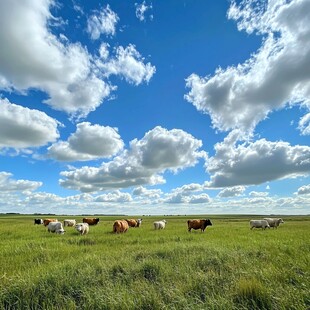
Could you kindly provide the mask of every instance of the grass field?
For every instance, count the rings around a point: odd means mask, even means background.
[[[90,228],[89,235],[79,236],[73,228],[66,228],[66,235],[49,234],[44,226],[33,225],[34,216],[12,215],[2,215],[0,219],[0,246],[1,250],[0,265],[0,309],[239,309],[310,309],[310,216],[292,216],[282,217],[285,222],[277,229],[249,230],[249,220],[254,216],[210,216],[213,226],[207,228],[203,234],[199,231],[187,232],[187,219],[196,217],[174,216],[165,217],[168,222],[164,231],[154,231],[152,222],[163,217],[144,217],[141,228],[131,228],[126,234],[116,235],[111,233],[114,220],[121,217],[101,217],[98,225]],[[79,222],[82,216],[56,217],[60,220],[67,218],[76,218]]]

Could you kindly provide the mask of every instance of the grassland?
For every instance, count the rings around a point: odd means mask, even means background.
[[[206,228],[205,234],[197,231],[191,233],[187,232],[186,222],[189,217],[177,216],[164,217],[168,222],[165,230],[153,231],[152,222],[158,217],[144,217],[141,228],[132,228],[124,235],[111,234],[113,221],[119,217],[101,217],[100,223],[95,227],[91,227],[88,235],[80,237],[73,228],[67,228],[66,235],[56,235],[47,232],[45,227],[33,225],[34,216],[11,215],[13,216],[0,216],[0,309],[167,309],[310,309],[310,217],[283,217],[285,222],[276,230],[250,230],[248,222],[251,216],[210,216],[214,226]],[[60,221],[66,217],[57,217]],[[75,216],[79,220],[83,217]]]

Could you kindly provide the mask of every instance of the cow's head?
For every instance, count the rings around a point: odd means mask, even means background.
[[[206,228],[208,226],[212,226],[212,221],[211,223],[210,219],[205,219],[204,222],[204,228]]]

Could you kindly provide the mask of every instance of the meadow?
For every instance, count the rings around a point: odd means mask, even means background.
[[[115,216],[100,216],[99,225],[90,227],[89,235],[81,236],[72,227],[66,228],[65,236],[48,233],[45,226],[33,224],[33,219],[39,216],[13,215],[0,215],[0,309],[151,309],[290,309],[310,309],[310,216],[282,216],[285,222],[277,229],[249,230],[249,219],[259,217],[247,216],[208,216],[214,224],[203,233],[199,231],[188,232],[186,223],[188,218],[205,218],[201,216],[186,216],[144,217],[141,228],[130,228],[126,234],[115,235],[111,233],[114,220],[123,218]],[[154,231],[152,222],[164,218],[169,222],[164,230]],[[75,218],[80,222],[83,216],[56,216],[60,220],[67,218]]]

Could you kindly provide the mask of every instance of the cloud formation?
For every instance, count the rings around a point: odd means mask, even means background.
[[[138,85],[145,81],[147,83],[156,72],[156,68],[149,63],[144,64],[144,59],[141,55],[136,49],[134,45],[130,44],[125,48],[121,46],[115,49],[115,56],[108,59],[106,58],[109,54],[107,45],[101,45],[100,50],[100,58],[98,58],[96,63],[102,74],[107,77],[111,75],[118,75],[124,78],[128,82],[133,84]]]
[[[264,36],[262,47],[245,62],[236,66],[231,66],[225,69],[219,67],[213,76],[201,77],[194,73],[186,79],[186,86],[190,89],[185,98],[200,111],[210,115],[214,127],[225,132],[237,128],[244,132],[252,132],[257,124],[267,116],[271,111],[282,108],[288,105],[301,105],[309,109],[310,105],[310,76],[308,68],[310,61],[310,27],[309,18],[310,4],[309,0],[289,1],[276,0],[270,1],[266,5],[257,1],[242,1],[238,6],[234,1],[228,12],[228,18],[237,21],[238,30],[244,30],[250,34],[254,32]]]
[[[55,141],[60,136],[57,128],[59,124],[56,120],[50,117],[43,112],[23,107],[12,103],[5,99],[0,99],[0,143],[0,148],[15,148],[13,149],[36,147],[42,146]]]
[[[218,195],[218,196],[223,198],[239,196],[240,195],[245,191],[245,187],[243,186],[235,186],[233,187],[229,187],[222,190]]]
[[[145,16],[147,11],[152,10],[152,3],[149,5],[148,6],[144,0],[141,4],[135,3],[136,11],[136,16],[140,21],[144,21],[146,20],[146,16]],[[153,19],[153,15],[151,15],[148,17],[152,20]]]
[[[77,125],[77,129],[75,133],[71,134],[67,141],[59,141],[48,148],[48,156],[60,161],[83,161],[92,160],[100,158],[108,158],[115,155],[123,149],[124,144],[117,130],[108,126],[93,125],[88,122],[83,122],[78,124]]]
[[[72,117],[76,118],[85,117],[101,105],[104,100],[108,99],[116,88],[107,78],[111,74],[116,74],[133,84],[137,85],[144,81],[148,82],[155,72],[155,68],[148,63],[144,66],[142,57],[131,44],[125,48],[121,47],[117,48],[117,57],[110,60],[106,59],[108,69],[105,73],[96,66],[96,56],[90,54],[86,48],[79,43],[72,43],[62,34],[55,36],[50,29],[50,23],[57,18],[51,15],[50,9],[55,3],[51,0],[26,0],[21,2],[15,1],[0,1],[0,42],[5,42],[0,49],[0,90],[20,92],[26,94],[29,89],[33,89],[45,92],[49,96],[44,102],[54,109],[68,113]],[[89,27],[91,34],[94,39],[102,33],[114,34],[114,28],[119,17],[107,6],[97,17],[93,15]],[[112,70],[113,66],[117,69]],[[105,63],[101,60],[101,64]]]
[[[115,35],[116,29],[116,25],[119,20],[119,18],[117,14],[113,11],[111,9],[109,5],[108,5],[99,12],[97,11],[87,19],[87,31],[89,34],[92,40],[96,40],[100,38],[101,34],[110,35]]]
[[[310,193],[310,183],[309,185],[305,185],[299,188],[297,192],[298,195],[309,195]]]
[[[26,180],[16,180],[12,179],[12,174],[7,172],[1,171],[0,174],[0,190],[1,194],[7,192],[16,192],[31,191],[31,192],[37,189],[42,186],[42,182],[38,182]]]
[[[207,161],[207,170],[211,175],[211,180],[207,185],[214,188],[235,186],[242,185],[255,185],[274,180],[310,175],[310,147],[297,145],[293,146],[286,142],[280,141],[276,142],[272,142],[262,139],[252,142],[247,142],[242,144],[236,145],[236,141],[233,137],[234,131],[221,142],[215,145],[216,154]]]
[[[188,133],[178,129],[168,130],[158,126],[146,133],[144,137],[140,140],[135,139],[130,142],[130,149],[115,157],[112,161],[103,163],[99,168],[86,166],[72,171],[63,171],[61,174],[65,179],[60,180],[60,185],[66,188],[79,190],[83,192],[92,192],[115,189],[127,188],[133,186],[161,184],[165,182],[162,174],[167,170],[176,172],[179,170],[196,165],[199,159],[207,157],[205,152],[198,150],[202,145],[201,141],[196,139]]]

